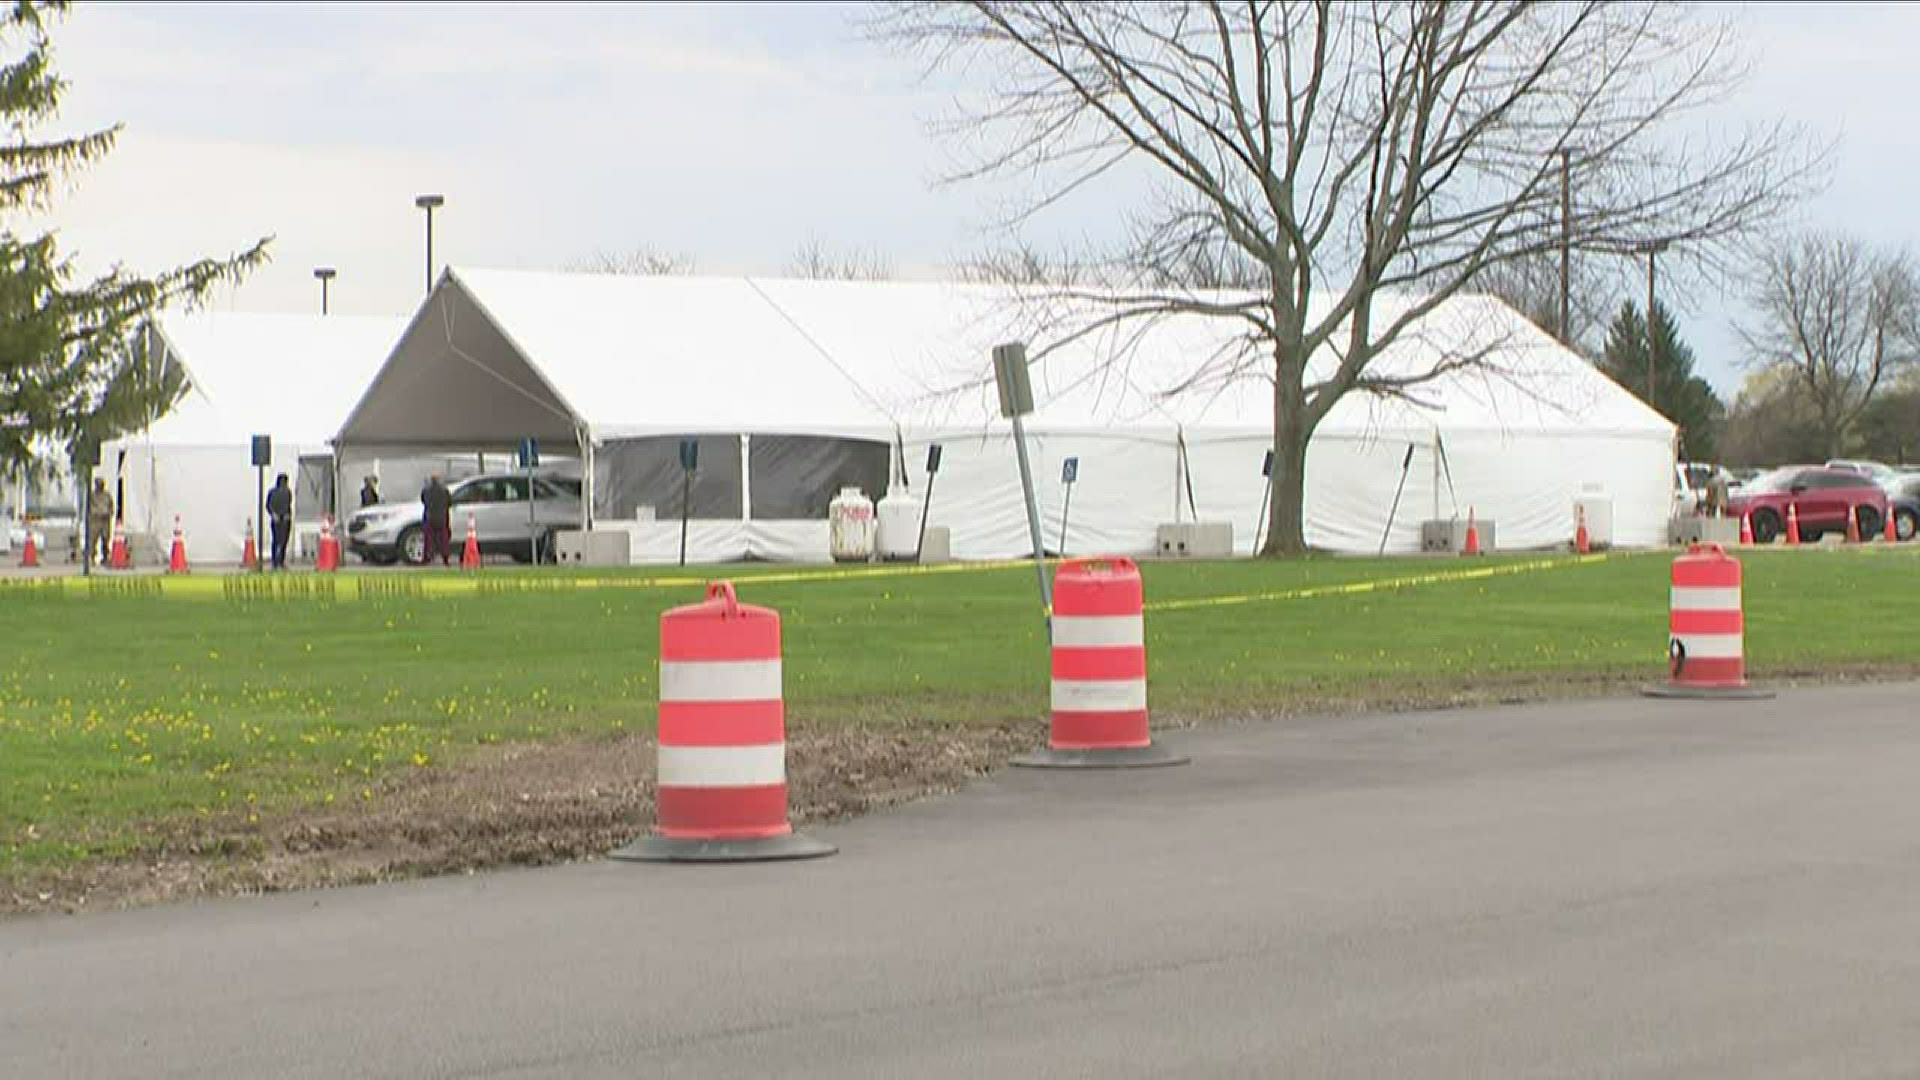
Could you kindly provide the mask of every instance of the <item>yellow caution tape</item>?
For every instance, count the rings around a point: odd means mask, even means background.
[[[1544,559],[1459,570],[1276,591],[1200,598],[1184,598],[1146,602],[1143,606],[1146,611],[1174,611],[1255,603],[1354,595],[1465,581],[1480,580],[1598,563],[1608,560],[1608,555],[1586,555],[1569,558]]]
[[[607,590],[700,588],[713,579],[728,577],[728,567],[712,566],[709,573],[654,576],[472,573],[459,575],[404,572],[373,574],[270,573],[101,575],[89,577],[0,577],[0,591],[84,596],[92,598],[151,597],[222,599],[245,602],[390,600]],[[987,572],[1032,567],[1032,560],[999,561],[819,569],[747,574],[739,579],[742,583],[769,585]]]
[[[376,574],[296,574],[118,575],[0,578],[0,592],[74,594],[95,598],[150,597],[221,599],[238,602],[318,602],[377,601],[607,590],[700,588],[711,580],[727,576],[727,567],[713,566],[708,573],[649,576],[488,573],[441,574],[397,572]],[[1499,577],[1593,564],[1614,556],[1596,554],[1519,562],[1275,591],[1152,601],[1143,605],[1146,611],[1171,611],[1360,594]],[[977,573],[1031,568],[1031,559],[982,562],[810,569],[742,575],[742,585],[771,585]]]

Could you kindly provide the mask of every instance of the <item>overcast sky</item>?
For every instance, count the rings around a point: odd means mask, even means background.
[[[594,252],[645,244],[694,254],[702,271],[775,273],[807,239],[885,252],[904,276],[923,276],[988,246],[995,192],[935,185],[950,156],[924,126],[946,103],[944,88],[917,81],[918,66],[859,37],[856,5],[136,4],[85,4],[55,30],[56,64],[71,83],[65,125],[127,124],[119,150],[58,205],[63,247],[88,268],[116,260],[149,271],[275,236],[273,263],[222,303],[238,311],[317,311],[316,265],[335,265],[334,311],[409,314],[424,289],[423,223],[412,197],[432,190],[448,198],[436,219],[435,262],[554,269]],[[1735,7],[1755,70],[1729,121],[1786,117],[1842,141],[1832,186],[1805,211],[1808,221],[1905,247],[1920,224],[1912,192],[1920,155],[1912,129],[1912,43],[1920,38],[1920,6],[1762,5]],[[1726,393],[1738,388],[1740,355],[1729,326],[1739,303],[1709,285],[1678,301],[1704,373]],[[1120,209],[1098,192],[1050,223],[1058,234],[1098,239]]]

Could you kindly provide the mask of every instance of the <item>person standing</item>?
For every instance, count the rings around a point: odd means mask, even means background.
[[[436,472],[421,493],[425,547],[424,563],[430,563],[436,552],[444,565],[450,565],[451,553],[451,493]]]
[[[267,494],[266,505],[271,531],[271,564],[273,569],[282,570],[286,569],[286,555],[292,527],[293,509],[293,494],[290,488],[288,474],[282,473],[277,475],[275,486]]]
[[[114,501],[106,486],[104,479],[97,477],[89,494],[87,505],[87,518],[88,534],[82,554],[82,559],[93,560],[97,548],[98,565],[109,566],[109,551],[113,525]]]
[[[360,506],[364,508],[373,506],[378,504],[380,500],[378,489],[378,481],[376,476],[369,475],[364,478],[362,487],[360,491]]]

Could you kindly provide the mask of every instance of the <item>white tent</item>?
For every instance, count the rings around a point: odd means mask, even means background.
[[[1231,521],[1239,550],[1252,550],[1273,410],[1268,368],[1232,320],[1183,315],[1048,343],[1085,317],[1007,287],[732,278],[614,276],[457,269],[446,273],[339,434],[341,446],[508,447],[525,435],[588,460],[595,526],[631,530],[638,560],[671,557],[678,539],[680,509],[678,438],[699,436],[691,549],[698,558],[826,559],[825,504],[841,483],[858,483],[873,497],[898,484],[923,492],[925,447],[938,441],[945,449],[929,519],[950,528],[956,556],[993,558],[1030,551],[1008,425],[998,417],[987,357],[996,342],[1029,341],[1037,411],[1027,422],[1049,547],[1056,547],[1063,458],[1080,459],[1068,551],[1148,551],[1158,524],[1192,519]],[[1325,549],[1372,552],[1380,543],[1403,465],[1413,455],[1387,549],[1415,550],[1421,519],[1475,513],[1496,522],[1503,547],[1547,546],[1570,538],[1574,495],[1595,487],[1613,498],[1616,543],[1651,545],[1663,540],[1674,448],[1674,427],[1496,299],[1461,295],[1423,316],[1368,369],[1370,377],[1415,376],[1452,362],[1478,360],[1393,398],[1351,393],[1318,426],[1307,464],[1307,540]],[[1412,301],[1382,299],[1381,317]],[[1331,357],[1314,356],[1311,370],[1330,371]]]
[[[177,516],[185,533],[192,560],[226,563],[240,559],[248,524],[257,514],[257,478],[249,454],[253,434],[271,436],[272,462],[266,482],[282,471],[296,482],[296,519],[317,522],[334,485],[329,440],[406,326],[403,318],[266,314],[198,313],[164,316],[156,326],[160,352],[151,362],[179,365],[189,384],[183,399],[144,430],[103,446],[101,471],[119,486],[123,529],[167,542]]]

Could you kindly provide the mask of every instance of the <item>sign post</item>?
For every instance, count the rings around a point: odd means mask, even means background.
[[[920,562],[924,546],[924,540],[930,509],[935,477],[939,469],[942,455],[942,446],[936,443],[929,446],[926,464],[927,486],[923,504],[916,547],[915,562]]]
[[[257,494],[255,525],[255,573],[263,573],[267,562],[266,523],[264,501],[265,495],[264,474],[271,461],[271,439],[269,435],[260,434],[251,437],[251,463],[256,468]]]
[[[1062,481],[1065,489],[1058,551],[1061,557],[1065,558],[1067,554],[1068,525],[1073,487],[1077,480],[1078,457],[1069,457],[1063,460]]]
[[[1272,487],[1272,470],[1274,455],[1272,448],[1265,451],[1261,474],[1264,480],[1262,497],[1254,535],[1252,552],[1254,556],[1259,556],[1262,531],[1267,521],[1267,513]]]
[[[534,471],[539,462],[538,441],[531,436],[520,439],[517,455],[519,464],[526,474],[529,515],[529,550],[532,563],[537,566],[542,562],[542,556],[535,504],[538,494],[535,487]]]
[[[683,473],[683,489],[679,559],[679,565],[686,566],[688,532],[688,524],[690,516],[690,489],[692,477],[697,468],[698,443],[696,438],[683,438],[679,444],[679,458]]]
[[[1023,416],[1034,411],[1024,343],[1015,342],[995,346],[992,355],[1002,415],[1011,420],[1027,514],[1034,561],[1046,620],[1051,625],[1051,590],[1047,575],[1039,515],[1024,432]]]

